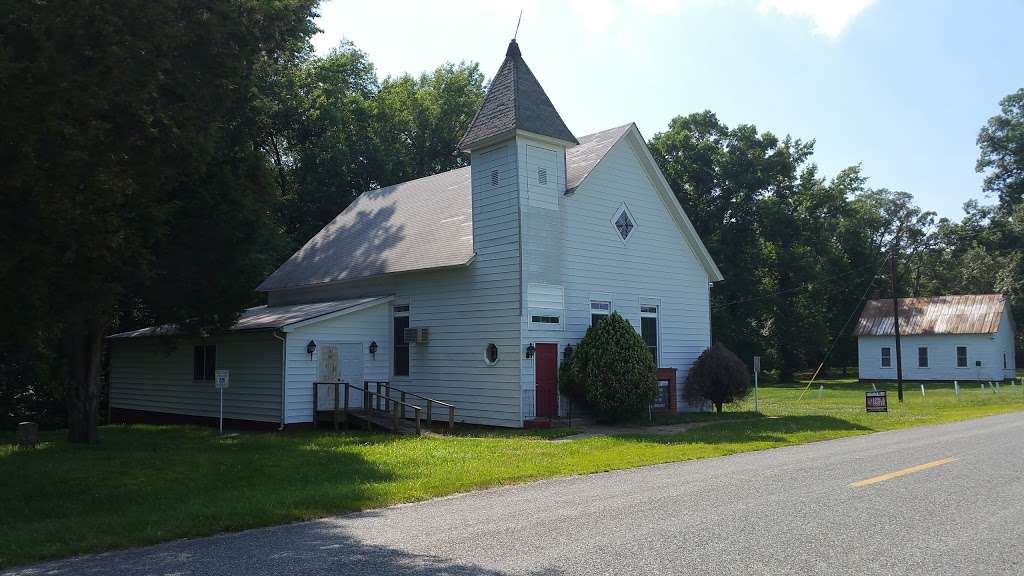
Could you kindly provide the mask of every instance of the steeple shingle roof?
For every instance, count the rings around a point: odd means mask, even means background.
[[[492,81],[482,104],[469,128],[460,143],[460,148],[467,150],[487,139],[518,129],[568,142],[574,144],[579,143],[565,124],[535,77],[523,59],[516,41],[512,40],[508,47],[504,61]]]

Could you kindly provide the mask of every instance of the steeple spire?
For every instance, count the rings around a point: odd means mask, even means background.
[[[482,104],[460,144],[460,148],[467,151],[479,144],[506,134],[512,134],[517,129],[563,141],[569,144],[579,144],[572,132],[568,129],[541,86],[523,59],[517,42],[514,38],[509,43],[504,61],[492,81]]]

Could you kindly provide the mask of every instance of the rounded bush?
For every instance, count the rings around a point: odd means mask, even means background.
[[[701,354],[690,369],[684,382],[683,396],[686,401],[691,403],[709,401],[715,406],[716,412],[721,413],[723,404],[742,400],[750,391],[751,380],[750,371],[744,362],[732,352],[720,344],[716,343]]]
[[[655,363],[644,341],[629,323],[617,313],[613,313],[589,329],[559,371],[560,390],[568,396],[584,400],[600,420],[615,421],[643,412],[651,404],[657,395],[656,368]]]

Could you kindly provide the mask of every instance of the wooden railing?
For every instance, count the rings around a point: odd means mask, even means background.
[[[411,392],[392,387],[388,381],[363,381],[362,388],[346,382],[314,382],[314,426],[318,426],[320,409],[319,396],[321,386],[334,387],[333,418],[334,430],[343,422],[348,429],[352,407],[350,399],[352,390],[362,394],[361,408],[365,411],[368,431],[372,426],[372,412],[391,415],[391,430],[398,434],[400,427],[400,422],[406,418],[407,409],[412,410],[417,434],[422,434],[421,414],[422,408],[407,401],[407,397],[414,397],[426,402],[426,419],[429,427],[433,422],[432,405],[437,404],[448,409],[448,432],[453,431],[455,406],[450,404]],[[375,385],[376,391],[370,389],[371,384]]]
[[[367,381],[363,384],[376,384],[378,402],[377,409],[381,409],[379,403],[382,398],[387,398],[391,397],[392,393],[399,393],[400,401],[401,418],[405,417],[405,408],[404,404],[409,396],[425,401],[426,405],[426,418],[428,425],[432,425],[433,421],[432,405],[436,404],[443,408],[447,408],[448,413],[447,416],[448,432],[452,431],[454,427],[454,420],[455,406],[451,404],[440,401],[415,393],[399,389],[394,387],[387,381]],[[385,395],[380,395],[383,388]]]

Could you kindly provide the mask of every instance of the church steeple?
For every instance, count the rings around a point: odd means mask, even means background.
[[[510,137],[517,129],[563,141],[571,146],[579,143],[565,124],[535,77],[523,59],[517,42],[513,39],[508,46],[505,59],[491,83],[483,102],[474,119],[460,143],[460,149],[469,150],[482,143],[492,142],[507,133]]]

